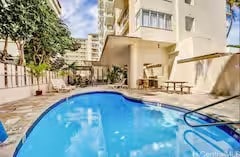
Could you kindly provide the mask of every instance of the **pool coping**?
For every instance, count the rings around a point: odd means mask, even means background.
[[[68,97],[65,97],[57,101],[52,104],[38,116],[38,117],[30,126],[26,131],[21,139],[17,143],[16,148],[15,146],[13,157],[16,157],[20,149],[25,142],[29,135],[41,119],[53,109],[59,105],[63,102],[78,96],[90,94],[105,93],[117,94],[122,96],[123,97],[127,100],[129,100],[133,102],[136,102],[145,104],[153,106],[161,107],[166,108],[184,113],[191,111],[191,110],[181,107],[175,105],[171,105],[163,103],[156,101],[151,101],[142,99],[144,98],[139,98],[127,95],[127,94],[117,91],[109,91],[105,90],[107,91],[94,91],[79,93],[77,93]],[[226,133],[230,136],[234,138],[239,144],[240,142],[240,134],[236,132],[236,128],[231,127],[227,125],[222,125],[224,126],[215,126],[220,129]],[[213,118],[208,115],[207,115],[197,112],[193,114],[198,117],[200,119],[207,122],[211,123],[220,122],[224,120]]]

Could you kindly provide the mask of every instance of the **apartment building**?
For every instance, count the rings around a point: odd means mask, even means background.
[[[144,70],[147,65],[161,64],[157,76],[162,82],[169,79],[176,80],[181,80],[189,82],[195,86],[204,87],[205,90],[211,90],[215,83],[221,70],[215,65],[210,67],[211,58],[216,58],[221,56],[225,56],[226,42],[226,0],[115,0],[113,5],[114,15],[114,35],[108,36],[104,42],[101,60],[102,64],[110,66],[113,65],[128,65],[128,80],[130,88],[137,88],[136,82],[139,78],[143,78],[145,74]],[[208,72],[215,69],[219,69],[213,74],[212,78],[207,79]],[[107,5],[110,1],[104,0],[102,6]],[[104,24],[112,20],[105,18]],[[99,29],[101,34],[106,29]],[[103,14],[107,13],[105,9]],[[221,64],[225,65],[225,62]]]
[[[58,16],[59,18],[61,15],[62,11],[60,3],[58,0],[49,0],[47,1],[49,5],[54,11]]]
[[[103,46],[108,35],[113,35],[114,33],[115,18],[114,11],[114,1],[112,0],[98,0],[98,20],[99,38],[99,51],[102,52],[103,48]]]
[[[75,51],[68,50],[67,49],[65,54],[64,57],[65,61],[67,64],[71,64],[75,62],[79,66],[84,66],[85,64],[84,60],[85,61],[88,60],[88,56],[87,43],[88,40],[86,39],[82,39],[78,38],[80,39],[75,39],[78,45],[79,45],[79,49]]]
[[[98,61],[100,56],[99,45],[99,35],[97,34],[88,34],[87,45],[88,60],[91,61]]]

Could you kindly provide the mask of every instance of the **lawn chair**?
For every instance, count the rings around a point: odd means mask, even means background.
[[[125,77],[121,82],[109,85],[110,88],[128,88],[128,85],[125,85],[126,79]]]
[[[71,88],[67,87],[65,83],[64,84],[58,79],[53,79],[51,80],[52,86],[52,88],[58,92],[70,92],[71,90]]]
[[[75,90],[77,88],[74,86],[67,86],[63,79],[58,79],[58,80],[62,87],[63,86],[69,88],[72,90]]]

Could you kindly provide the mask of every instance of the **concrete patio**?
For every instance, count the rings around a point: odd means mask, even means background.
[[[225,97],[215,97],[211,95],[202,93],[203,94],[195,93],[189,95],[169,94],[157,91],[158,90],[135,90],[121,89],[113,90],[115,89],[110,89],[106,86],[97,86],[95,87],[90,87],[78,89],[69,93],[48,93],[43,96],[35,97],[29,97],[29,98],[1,105],[0,106],[0,119],[3,123],[6,129],[9,136],[8,140],[4,143],[0,145],[0,157],[10,157],[12,156],[17,145],[27,130],[38,117],[48,108],[56,102],[63,98],[65,98],[77,93],[81,93],[93,91],[117,91],[134,98],[137,98],[148,101],[154,101],[162,103],[170,104],[175,106],[182,107],[188,109],[194,109],[220,100]],[[218,119],[232,121],[240,121],[240,98],[237,98],[224,103],[220,105],[206,109],[200,112],[206,114]],[[240,126],[235,125],[234,128],[240,133]]]

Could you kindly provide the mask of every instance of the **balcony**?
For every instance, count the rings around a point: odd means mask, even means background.
[[[119,27],[120,28],[118,33],[121,35],[126,34],[124,33],[128,30],[129,26],[129,11],[127,8],[119,17],[117,23],[118,21]]]
[[[113,26],[105,26],[104,32],[104,36],[110,35],[114,34],[114,31]]]
[[[113,12],[114,8],[113,10],[114,6],[114,1],[112,0],[104,0],[104,8],[106,12]]]
[[[107,25],[113,25],[114,23],[114,15],[111,13],[107,13],[109,14],[105,13],[104,16],[104,23]]]

